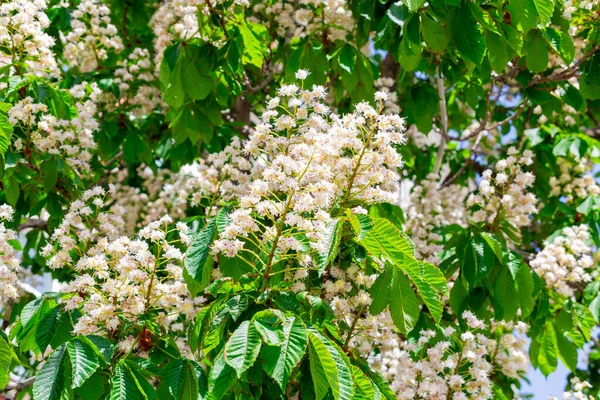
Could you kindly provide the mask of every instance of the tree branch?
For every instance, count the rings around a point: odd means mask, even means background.
[[[447,143],[448,125],[448,117],[446,103],[444,83],[440,71],[438,64],[437,71],[437,90],[439,98],[441,130],[440,144],[438,149],[437,156],[433,172],[436,174],[438,174],[440,170]]]

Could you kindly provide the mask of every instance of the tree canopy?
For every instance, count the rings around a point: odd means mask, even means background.
[[[548,377],[561,362],[570,372],[563,399],[597,398],[600,387],[600,251],[600,4],[593,0],[8,0],[0,1],[0,393],[0,398],[45,400],[262,399],[503,399],[528,397],[522,384],[531,365]]]

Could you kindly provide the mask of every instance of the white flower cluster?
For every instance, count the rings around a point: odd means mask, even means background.
[[[54,54],[52,50],[54,39],[43,31],[51,24],[46,12],[46,0],[14,0],[0,3],[0,68],[20,60],[25,60],[29,69],[37,75],[59,74]],[[2,51],[10,51],[11,53],[2,54]],[[23,71],[12,71],[20,74]]]
[[[140,229],[135,238],[123,236],[123,208],[115,205],[109,206],[108,196],[116,192],[113,186],[109,193],[99,187],[84,192],[81,199],[72,203],[71,208],[61,224],[53,233],[49,244],[42,249],[43,256],[49,259],[48,264],[51,269],[68,267],[77,272],[77,277],[64,288],[63,292],[71,295],[63,301],[66,310],[78,309],[83,313],[74,328],[74,334],[100,334],[123,338],[118,347],[123,350],[126,343],[131,342],[131,349],[137,349],[143,353],[144,348],[130,338],[125,336],[133,329],[143,325],[142,319],[150,316],[163,328],[171,332],[182,332],[185,321],[191,320],[197,313],[201,298],[192,299],[182,276],[184,253],[177,244],[189,245],[188,226],[179,222],[173,230],[169,228],[173,221],[170,216],[164,216]],[[172,234],[176,230],[179,237],[174,239]]]
[[[109,51],[113,51],[118,53],[124,49],[122,40],[118,34],[117,28],[111,23],[109,7],[104,4],[99,0],[81,0],[77,7],[71,14],[71,30],[67,35],[63,37],[64,49],[64,54],[71,66],[76,67],[82,72],[90,72],[94,70],[98,67],[99,62],[107,59]]]
[[[214,244],[214,251],[233,256],[243,247],[242,238],[260,242],[273,240],[274,246],[284,253],[290,250],[299,251],[304,246],[298,239],[298,231],[308,237],[312,250],[322,251],[326,246],[326,231],[333,222],[331,212],[335,206],[342,208],[381,202],[397,203],[399,182],[398,168],[402,166],[402,160],[394,145],[404,143],[404,121],[396,115],[381,115],[382,101],[378,110],[365,103],[359,103],[353,113],[341,116],[334,114],[322,101],[326,95],[324,87],[316,86],[309,90],[302,89],[295,85],[287,85],[278,90],[280,96],[272,99],[243,148],[252,158],[252,178],[246,194],[239,197],[239,208],[231,214],[231,223]],[[263,232],[259,232],[265,221],[269,221]],[[306,76],[303,70],[297,76]],[[309,257],[303,260],[309,262]]]
[[[546,283],[547,287],[564,296],[572,297],[575,292],[575,288],[571,285],[576,285],[582,283],[586,283],[592,280],[592,276],[587,272],[594,264],[591,247],[588,244],[590,240],[590,235],[588,225],[581,225],[577,226],[563,228],[562,235],[555,237],[553,241],[547,245],[531,260],[530,264],[532,268]]]
[[[590,173],[593,168],[593,164],[587,159],[581,159],[575,165],[566,159],[559,157],[556,161],[560,168],[561,172],[559,177],[550,177],[551,195],[559,197],[565,196],[567,204],[577,202],[577,204],[582,200],[589,196],[600,196],[600,186]]]
[[[166,104],[162,99],[161,92],[153,83],[156,79],[150,53],[147,49],[135,48],[127,58],[121,62],[120,68],[116,69],[114,73],[115,78],[114,81],[121,93],[119,99],[113,99],[114,106],[107,108],[115,108],[124,105],[132,107],[132,115],[139,119],[157,109],[166,109]]]
[[[493,399],[493,376],[499,373],[511,378],[523,377],[530,367],[526,336],[527,326],[522,321],[517,324],[492,322],[488,333],[487,325],[479,320],[467,310],[462,317],[469,328],[461,333],[459,326],[446,328],[442,334],[430,330],[422,331],[417,341],[404,341],[393,335],[380,343],[378,351],[372,351],[367,360],[372,368],[382,373],[390,382],[390,386],[399,399],[422,399],[435,400],[454,399],[458,400],[475,399]]]
[[[72,95],[78,100],[75,104],[77,111],[77,116],[69,120],[59,119],[49,113],[46,105],[34,103],[32,98],[28,97],[17,103],[8,111],[9,121],[14,125],[20,124],[23,130],[27,135],[27,142],[31,141],[35,148],[41,152],[50,154],[61,155],[68,164],[79,173],[90,171],[90,161],[92,157],[92,152],[96,147],[93,134],[100,128],[97,120],[98,112],[96,102],[101,92],[95,83],[90,85],[83,83],[74,87],[70,90]],[[23,146],[22,140],[18,139],[13,143],[18,150]]]
[[[0,308],[6,306],[10,301],[15,300],[18,296],[18,285],[19,281],[17,273],[21,271],[20,263],[17,257],[17,252],[14,248],[11,243],[17,241],[17,235],[15,231],[4,226],[4,221],[11,221],[13,217],[14,211],[10,205],[0,205]]]
[[[53,233],[50,241],[42,250],[42,255],[48,258],[48,266],[52,269],[61,268],[67,266],[74,267],[80,258],[84,256],[92,244],[117,238],[123,234],[123,219],[124,209],[114,205],[109,213],[103,210],[107,204],[107,193],[102,187],[96,187],[84,192],[81,198],[71,203],[69,211],[64,217],[60,225]]]
[[[378,91],[385,93],[387,95],[384,101],[384,112],[387,114],[400,114],[400,108],[398,105],[398,97],[397,93],[394,88],[396,83],[393,78],[381,77],[376,80],[375,85]]]
[[[473,208],[471,216],[475,222],[485,222],[492,225],[499,223],[501,218],[518,229],[530,225],[531,221],[530,215],[537,213],[537,206],[538,200],[533,193],[527,191],[533,184],[535,177],[531,172],[526,172],[521,168],[533,164],[533,153],[526,149],[520,157],[516,148],[512,147],[508,151],[508,158],[497,161],[494,168],[495,172],[489,169],[483,172],[479,186],[478,194],[470,194],[467,200],[467,206]]]
[[[263,14],[277,24],[277,34],[282,37],[290,35],[296,38],[302,38],[326,28],[328,36],[331,41],[340,40],[345,40],[347,35],[354,30],[355,22],[346,0],[306,0],[298,1],[280,0],[271,4],[265,4],[258,2],[253,9],[258,14]]]
[[[406,223],[404,228],[409,234],[415,245],[416,257],[423,261],[437,265],[439,261],[438,257],[443,249],[441,242],[442,238],[439,234],[438,230],[449,225],[456,224],[463,227],[467,225],[467,214],[464,202],[469,192],[468,188],[457,185],[450,185],[439,189],[439,174],[429,174],[426,178],[413,188],[407,207],[404,211]]]
[[[573,377],[570,381],[573,389],[563,393],[560,399],[565,400],[597,400],[597,397],[595,396],[585,394],[586,389],[592,389],[593,387],[589,382],[583,381],[576,377]],[[551,396],[547,400],[559,400],[557,397]]]

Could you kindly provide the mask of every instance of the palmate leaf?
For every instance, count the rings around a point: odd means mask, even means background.
[[[0,389],[3,389],[7,384],[10,379],[10,369],[12,357],[12,353],[11,348],[8,342],[0,335]]]
[[[33,384],[33,398],[37,400],[61,400],[65,394],[70,391],[70,381],[68,359],[65,355],[67,348],[67,344],[61,344],[50,356],[47,361],[42,367],[38,373]]]
[[[163,371],[164,375],[164,379],[160,386],[165,388],[172,397],[177,400],[198,400],[199,390],[199,382],[195,367],[189,360],[181,359],[176,359],[167,364]]]
[[[447,35],[443,27],[436,21],[427,14],[423,14],[421,18],[421,29],[423,38],[432,51],[437,53],[441,53],[447,48],[449,40]]]
[[[77,338],[76,338],[68,343],[67,347],[69,356],[73,370],[73,377],[72,388],[76,388],[82,386],[88,378],[90,378],[98,368],[100,364],[99,358],[94,350],[90,345],[91,342],[86,342]]]
[[[243,321],[231,336],[225,346],[224,353],[225,360],[236,372],[239,378],[246,370],[252,366],[258,357],[261,346],[261,341],[260,336],[254,325],[247,321]]]
[[[315,256],[319,276],[321,276],[328,264],[334,260],[338,253],[342,234],[343,222],[343,218],[337,218],[328,225],[325,230],[324,248],[325,248],[323,252],[318,252]]]
[[[419,317],[420,309],[417,298],[404,273],[395,266],[393,268],[393,280],[389,303],[390,314],[395,325],[402,333],[407,334],[414,328]]]
[[[311,373],[317,398],[319,400],[325,397],[330,389],[334,399],[352,399],[354,395],[354,384],[350,368],[341,350],[336,346],[325,336],[321,334],[314,328],[310,327],[308,330],[308,336],[310,341],[309,350],[309,357]]]
[[[189,275],[199,282],[203,282],[203,270],[209,254],[212,241],[216,231],[216,220],[213,219],[199,232],[194,236],[191,244],[186,253],[185,264],[185,268]]]
[[[355,385],[355,391],[354,400],[377,400],[381,399],[381,393],[377,387],[371,381],[359,368],[353,365],[351,368],[353,378]]]
[[[223,352],[221,352],[215,359],[214,363],[210,371],[208,381],[208,391],[215,400],[221,399],[225,393],[231,389],[233,384],[236,379],[236,373],[234,369],[226,363]]]
[[[136,382],[127,369],[123,364],[119,363],[115,367],[111,381],[111,385],[110,400],[135,400],[144,399],[138,388]]]
[[[539,30],[534,30],[529,36],[529,38],[526,44],[526,62],[527,66],[532,72],[539,73],[545,70],[548,64],[549,59],[548,56],[548,50],[542,34]]]
[[[510,13],[512,22],[520,32],[526,33],[537,25],[537,12],[534,0],[509,0],[508,10]]]
[[[399,259],[401,255],[406,254],[412,257],[414,256],[414,244],[395,226],[388,220],[384,218],[373,218],[373,227],[364,239],[359,241],[370,253],[379,258],[383,256],[390,260]]]
[[[477,65],[481,64],[485,53],[486,48],[481,25],[476,21],[469,7],[463,6],[457,10],[454,25],[453,32],[457,48],[465,60],[467,60]]]
[[[268,375],[273,378],[284,392],[292,372],[304,355],[308,344],[308,333],[303,321],[296,317],[288,317],[283,324],[283,340],[280,345],[274,346],[264,346],[262,352],[261,357],[263,360],[263,368]]]

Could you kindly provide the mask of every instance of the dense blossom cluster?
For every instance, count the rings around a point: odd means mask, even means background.
[[[576,203],[575,205],[589,196],[596,196],[600,195],[600,186],[596,181],[591,173],[593,164],[586,159],[581,159],[578,163],[573,163],[563,158],[558,158],[558,163],[561,173],[558,177],[550,177],[551,195],[559,197],[564,196],[568,204]]]
[[[556,237],[548,244],[531,260],[530,265],[541,278],[545,281],[547,286],[561,295],[572,297],[578,284],[586,284],[593,279],[588,270],[594,265],[591,246],[589,246],[590,236],[588,225],[580,225],[564,228],[561,235]]]
[[[483,172],[477,194],[471,194],[467,199],[467,206],[473,209],[471,216],[475,222],[484,222],[493,225],[500,221],[500,216],[514,227],[519,228],[530,225],[531,221],[530,215],[537,213],[537,199],[533,193],[527,191],[533,184],[535,177],[531,172],[526,172],[521,168],[533,164],[533,153],[529,150],[525,150],[521,156],[518,155],[518,150],[513,147],[508,150],[509,158],[497,161],[493,171],[489,169]]]
[[[45,0],[16,0],[18,1],[1,2],[0,7],[0,68],[24,60],[28,69],[35,74],[44,76],[50,74],[58,73],[57,65],[52,48],[56,41],[44,31],[51,24],[46,12],[47,4]],[[3,54],[4,50],[10,52]],[[17,73],[20,71],[12,71]]]
[[[62,290],[70,296],[63,302],[66,310],[78,309],[83,313],[74,328],[75,334],[113,334],[118,330],[123,335],[142,324],[135,325],[151,312],[155,319],[166,331],[182,332],[184,320],[191,319],[196,315],[201,299],[192,299],[182,276],[182,262],[185,256],[176,243],[189,244],[188,227],[182,223],[178,223],[175,229],[170,228],[173,222],[170,216],[164,216],[140,229],[135,238],[122,236],[122,224],[123,208],[114,206],[108,211],[108,196],[115,192],[114,187],[108,194],[100,186],[84,193],[81,200],[75,201],[60,227],[54,232],[50,242],[44,249],[50,268],[69,267],[77,272],[77,277]],[[119,346],[124,351],[127,343],[137,346],[129,337],[124,337]],[[171,239],[172,234],[180,237],[175,240]]]
[[[277,24],[277,32],[280,36],[284,37],[288,34],[296,38],[301,38],[328,27],[328,34],[332,40],[344,40],[347,34],[354,30],[355,22],[346,0],[305,0],[298,2],[281,0],[270,4],[265,4],[259,3],[254,6],[254,11],[260,14],[264,12],[269,19],[273,19]]]
[[[449,326],[441,333],[430,330],[422,331],[417,341],[404,341],[394,334],[379,343],[379,350],[369,355],[369,363],[375,369],[380,371],[391,383],[391,387],[400,399],[455,399],[460,400],[493,398],[492,387],[492,374],[499,372],[510,378],[518,378],[524,375],[529,368],[526,333],[527,325],[521,322],[515,325],[503,322],[492,322],[489,327],[471,313],[467,311],[461,316],[468,328],[462,331],[459,326]]]
[[[15,231],[5,226],[5,221],[12,221],[14,210],[9,205],[0,205],[0,307],[4,307],[8,302],[17,298],[18,294],[18,285],[19,281],[17,273],[21,270],[20,263],[17,253],[12,244],[17,241],[17,235]]]
[[[465,227],[467,223],[467,214],[464,204],[469,189],[456,185],[450,185],[440,188],[439,178],[438,174],[431,174],[412,189],[408,204],[405,208],[406,222],[405,228],[410,235],[415,245],[416,257],[430,263],[437,264],[439,260],[438,256],[443,249],[441,242],[442,237],[437,233],[441,228],[454,224]]]
[[[99,62],[107,59],[110,51],[119,52],[123,50],[124,46],[121,38],[118,34],[117,28],[111,23],[110,14],[110,9],[99,0],[81,0],[76,9],[71,12],[71,30],[63,39],[65,47],[64,54],[69,63],[74,67],[78,67],[81,72],[89,72],[95,70],[98,66]]]
[[[73,87],[70,91],[73,97],[78,100],[75,104],[77,116],[71,119],[60,119],[51,114],[45,104],[34,103],[32,98],[28,97],[17,103],[8,111],[9,120],[11,124],[20,126],[26,134],[25,143],[20,139],[15,140],[13,144],[17,150],[21,150],[24,146],[28,146],[29,142],[42,153],[61,155],[68,164],[75,170],[79,172],[86,172],[90,170],[90,161],[92,157],[92,152],[96,147],[93,134],[99,129],[99,124],[96,118],[98,111],[96,102],[101,92],[95,83],[89,85],[85,83]]]
[[[592,388],[592,386],[589,382],[583,381],[576,377],[575,377],[570,380],[571,387],[572,385],[572,390],[567,391],[563,393],[560,399],[563,400],[593,400],[597,399],[597,397],[585,394],[587,390]],[[560,400],[556,397],[552,396],[547,400]]]
[[[253,158],[256,168],[246,194],[239,198],[240,207],[231,215],[232,222],[215,244],[215,252],[233,256],[244,246],[241,239],[260,235],[261,220],[271,221],[273,225],[264,230],[262,240],[272,240],[283,254],[290,250],[301,251],[304,247],[297,235],[298,231],[305,233],[313,250],[320,251],[326,246],[325,233],[335,221],[331,214],[334,206],[347,207],[397,201],[399,177],[397,171],[403,162],[394,145],[403,143],[403,120],[396,115],[383,115],[376,109],[365,103],[358,104],[354,113],[341,116],[334,114],[322,101],[326,95],[324,87],[316,86],[309,90],[292,85],[280,88],[279,96],[270,100],[266,111],[242,149]],[[299,71],[297,75],[301,80],[307,76],[307,71]],[[381,92],[379,103],[383,101]]]
[[[135,48],[126,59],[120,63],[120,67],[115,70],[115,78],[114,83],[119,88],[120,96],[117,100],[112,93],[104,95],[103,101],[108,103],[106,108],[110,111],[122,106],[127,106],[132,108],[132,115],[139,119],[151,113],[156,109],[163,110],[168,108],[162,99],[160,91],[155,83],[156,79],[150,52],[146,49],[139,48]]]

